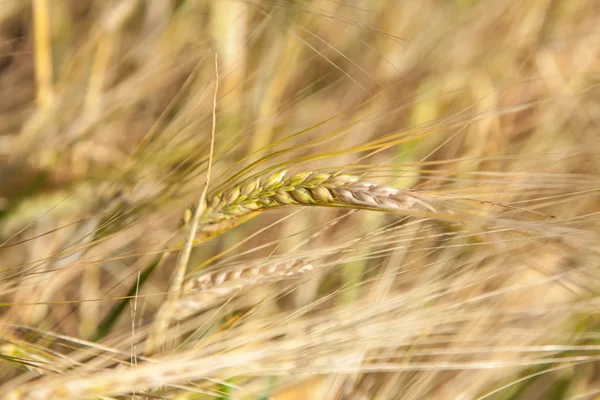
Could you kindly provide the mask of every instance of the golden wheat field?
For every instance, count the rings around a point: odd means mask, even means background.
[[[489,400],[600,399],[600,2],[589,0],[0,0],[0,399],[239,399],[308,400],[485,399]]]

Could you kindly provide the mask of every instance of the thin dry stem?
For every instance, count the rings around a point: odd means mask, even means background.
[[[214,150],[214,143],[216,127],[216,108],[219,78],[218,73],[218,60],[216,52],[215,55],[215,87],[213,99],[213,114],[208,165],[206,178],[196,211],[195,211],[187,240],[178,259],[174,275],[173,281],[170,287],[168,297],[165,303],[159,311],[151,334],[148,341],[147,354],[153,354],[166,344],[166,332],[173,317],[176,312],[177,304],[181,294],[181,290],[188,265],[196,233],[199,225],[200,217],[204,211],[205,205],[205,200],[211,175],[212,167],[212,161]]]

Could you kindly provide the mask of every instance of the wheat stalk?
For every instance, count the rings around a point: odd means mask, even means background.
[[[434,212],[433,208],[404,189],[399,189],[364,181],[359,176],[313,172],[304,172],[290,175],[284,170],[265,177],[252,179],[237,185],[232,188],[211,196],[208,200],[202,218],[204,225],[212,224],[242,216],[254,212],[289,205],[312,206],[335,206],[340,207],[363,208],[385,211],[403,210],[411,208],[418,203]]]
[[[197,207],[191,220],[191,225],[189,235],[177,261],[177,265],[174,274],[173,280],[170,287],[166,303],[160,308],[154,324],[153,330],[148,341],[148,345],[146,350],[147,354],[151,354],[167,342],[164,333],[168,328],[171,318],[176,312],[176,306],[180,297],[185,275],[188,265],[193,245],[195,235],[198,230],[200,218],[203,213],[206,202],[206,197],[211,176],[216,127],[216,118],[217,96],[219,84],[218,63],[218,57],[215,52],[215,86],[213,99],[212,120],[212,125],[209,156],[208,160],[206,178],[202,192]]]

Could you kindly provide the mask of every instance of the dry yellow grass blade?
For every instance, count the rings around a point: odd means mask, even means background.
[[[52,99],[53,93],[53,77],[52,38],[50,23],[50,9],[48,0],[35,0],[33,4],[34,23],[35,35],[36,69],[37,97],[38,104],[44,109]]]

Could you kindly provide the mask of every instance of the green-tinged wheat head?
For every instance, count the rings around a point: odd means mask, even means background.
[[[211,196],[208,200],[202,218],[203,224],[212,224],[246,215],[252,212],[270,209],[288,205],[309,206],[321,206],[355,208],[363,208],[386,211],[399,210],[413,208],[417,203],[431,209],[427,204],[417,198],[406,189],[399,189],[364,181],[360,176],[314,172],[303,172],[292,175],[288,175],[287,171],[282,170],[265,177],[254,178]]]

